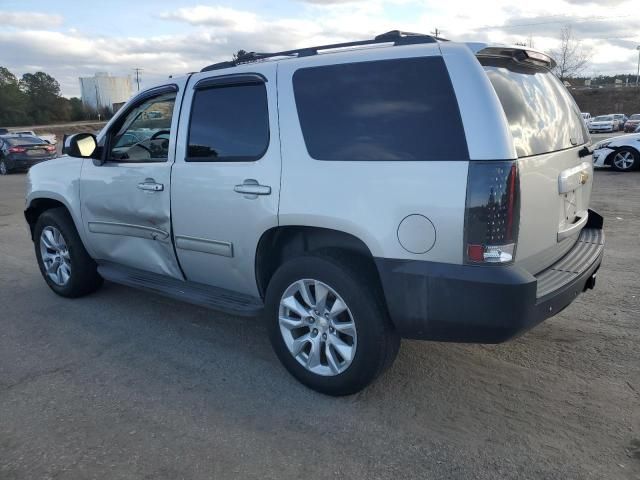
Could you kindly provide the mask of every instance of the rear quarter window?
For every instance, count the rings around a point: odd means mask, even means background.
[[[409,161],[468,160],[469,156],[463,127],[454,91],[442,57],[420,57],[415,58],[374,61],[297,69],[293,77],[294,94],[301,128],[309,155],[316,160],[341,161]]]

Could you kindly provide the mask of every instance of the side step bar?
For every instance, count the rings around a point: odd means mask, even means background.
[[[198,283],[180,280],[153,273],[109,263],[99,263],[98,268],[99,274],[105,279],[113,282],[159,294],[170,298],[234,315],[248,317],[254,317],[259,315],[263,308],[263,302],[259,298],[230,291],[222,288],[210,286]]]

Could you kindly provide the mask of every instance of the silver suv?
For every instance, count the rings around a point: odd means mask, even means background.
[[[26,213],[42,275],[53,291],[67,298],[94,292],[105,279],[239,315],[264,316],[274,350],[288,371],[310,388],[332,395],[352,394],[366,386],[394,361],[401,337],[454,342],[503,342],[566,308],[584,289],[592,288],[603,254],[602,217],[588,209],[593,177],[588,138],[580,112],[564,87],[550,72],[551,58],[528,48],[447,42],[430,36],[393,31],[370,40],[266,54],[252,54],[179,78],[173,78],[132,98],[96,137],[82,133],[66,139],[66,156],[30,169]]]

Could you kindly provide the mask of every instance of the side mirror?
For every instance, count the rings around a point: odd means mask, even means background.
[[[88,133],[81,133],[64,137],[63,152],[74,157],[91,158],[96,151],[97,147],[97,140],[95,135]]]

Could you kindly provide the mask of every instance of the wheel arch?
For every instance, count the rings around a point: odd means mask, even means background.
[[[311,226],[304,226],[289,225],[274,227],[264,232],[258,243],[255,259],[255,267],[257,287],[261,297],[264,298],[269,282],[279,265],[288,259],[305,254],[321,251],[332,250],[343,251],[358,257],[372,267],[379,282],[379,276],[370,248],[359,238],[343,231]]]
[[[69,206],[63,198],[53,194],[49,194],[45,196],[32,195],[28,200],[27,206],[24,212],[24,215],[29,227],[32,240],[33,238],[35,226],[38,219],[45,211],[55,208],[64,208],[72,219],[78,233],[81,234],[81,230]]]
[[[632,145],[622,144],[624,145],[610,146],[608,147],[614,150],[605,158],[604,165],[612,165],[614,156],[621,150],[629,150],[633,151],[638,159],[640,160],[640,150]],[[638,166],[635,167],[638,168]]]

